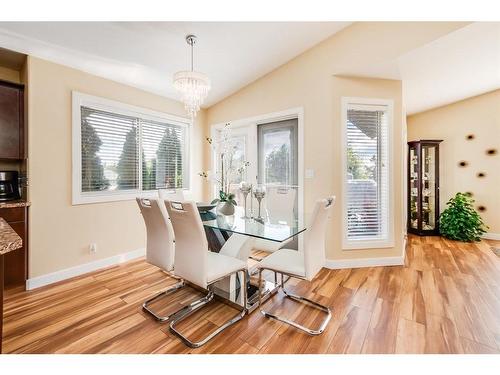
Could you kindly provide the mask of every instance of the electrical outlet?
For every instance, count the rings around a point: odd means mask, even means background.
[[[91,243],[89,247],[89,250],[91,254],[95,254],[97,251],[97,245],[95,243]]]

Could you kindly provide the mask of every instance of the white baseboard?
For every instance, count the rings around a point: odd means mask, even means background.
[[[145,249],[139,249],[133,251],[102,259],[58,271],[52,273],[31,278],[26,281],[26,289],[30,290],[81,275],[104,268],[122,263],[131,260],[144,256],[145,256]]]
[[[392,257],[369,258],[349,259],[345,259],[335,260],[327,259],[326,262],[325,267],[331,269],[359,268],[367,267],[388,266],[397,266],[405,264],[406,251],[407,239],[407,235],[405,232],[403,235],[403,242],[402,251],[400,256]]]
[[[500,240],[500,234],[498,233],[486,233],[481,237],[485,239],[496,240]]]
[[[353,259],[331,260],[326,261],[325,267],[331,269],[357,268],[370,267],[385,266],[389,266],[404,265],[404,255],[396,257],[367,258]]]

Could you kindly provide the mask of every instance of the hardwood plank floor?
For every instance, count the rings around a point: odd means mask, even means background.
[[[475,244],[465,244],[434,237],[409,236],[405,266],[333,270],[323,269],[311,283],[303,281],[290,283],[290,289],[330,306],[333,310],[331,322],[322,335],[313,337],[281,323],[265,318],[256,311],[225,331],[206,345],[197,349],[188,348],[168,331],[168,324],[158,324],[141,310],[142,301],[175,282],[159,270],[141,259],[32,291],[8,290],[5,296],[4,353],[288,353],[500,353],[500,258],[491,251],[489,242],[485,241]],[[237,311],[217,300],[178,325],[193,340],[215,329]],[[285,315],[307,325],[317,325],[322,317],[318,311],[284,298],[281,293],[265,304],[266,309]],[[155,304],[155,308],[167,313],[199,297],[199,293],[190,289],[183,290]]]

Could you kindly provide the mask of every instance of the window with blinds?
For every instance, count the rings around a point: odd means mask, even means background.
[[[110,108],[105,110],[87,105],[80,105],[78,109],[80,123],[79,134],[80,179],[79,184],[81,196],[108,196],[129,194],[160,189],[169,189],[188,188],[188,159],[187,155],[188,125],[137,113],[133,113],[129,110],[120,111],[120,108]]]
[[[389,201],[389,158],[388,145],[389,109],[387,105],[375,105],[367,103],[347,103],[344,108],[345,160],[344,166],[345,218],[344,238],[349,247],[355,247],[360,244],[388,241],[390,236],[389,225],[390,218]]]

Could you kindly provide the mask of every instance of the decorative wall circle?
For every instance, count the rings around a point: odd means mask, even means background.
[[[489,155],[495,155],[499,152],[498,151],[497,149],[488,149],[487,151],[486,149],[486,154]]]
[[[479,172],[478,174],[477,172],[477,177],[480,178],[486,177],[486,173],[484,172]]]
[[[482,206],[478,206],[478,211],[482,212],[486,211],[486,207],[481,205]]]
[[[468,162],[466,161],[461,161],[457,164],[461,167],[466,167],[468,164]]]
[[[468,140],[472,140],[476,137],[472,134],[470,134],[466,136],[466,139]]]

